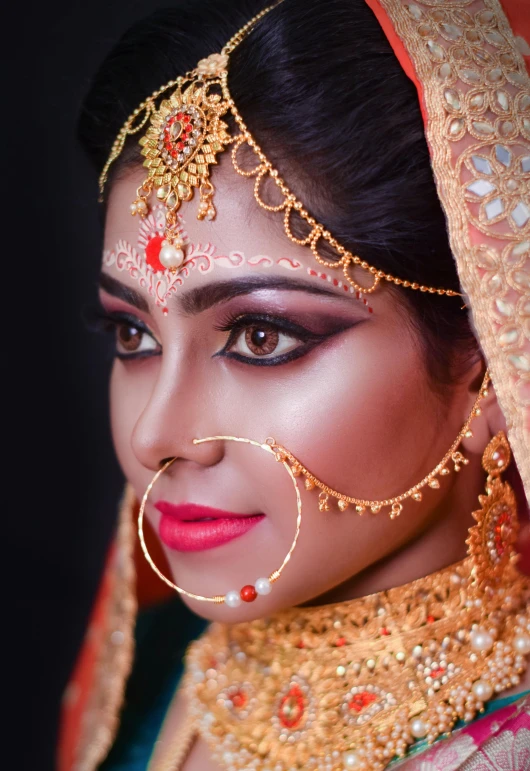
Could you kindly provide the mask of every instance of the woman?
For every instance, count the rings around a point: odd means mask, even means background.
[[[417,3],[286,0],[270,8],[253,0],[202,2],[153,15],[128,33],[104,63],[86,103],[81,126],[82,139],[98,166],[106,216],[101,288],[104,324],[114,330],[116,360],[111,381],[112,426],[116,450],[129,485],[122,509],[118,549],[111,557],[66,721],[62,751],[63,768],[271,769],[500,768],[499,746],[515,770],[530,764],[528,581],[514,568],[518,515],[524,519],[529,488],[528,420],[528,276],[530,85],[524,68],[525,40],[515,39],[498,0]],[[148,628],[138,621],[136,658],[124,704],[122,687],[132,665],[132,518],[138,517],[140,545],[151,566],[197,616],[216,622],[190,647],[182,679],[179,649],[199,633],[200,621],[178,629],[176,603],[150,612]],[[144,539],[144,523],[150,523],[162,545],[163,555]]]

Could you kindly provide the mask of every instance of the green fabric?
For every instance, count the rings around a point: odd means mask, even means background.
[[[153,747],[182,674],[184,654],[189,643],[203,632],[207,623],[189,611],[179,598],[175,598],[143,611],[138,614],[135,632],[136,650],[134,666],[127,685],[119,730],[114,744],[107,758],[100,767],[101,771],[143,771],[147,768]]]
[[[119,731],[114,744],[107,758],[100,767],[100,771],[146,771],[158,735],[182,674],[184,654],[189,643],[201,634],[208,623],[197,617],[177,597],[139,613],[135,630],[136,646],[135,663],[127,686]],[[496,699],[488,703],[482,716],[487,715],[527,695],[530,691],[517,695]],[[414,744],[408,755],[417,754],[427,748],[427,743],[423,740]],[[465,723],[459,722],[454,730],[462,727]]]

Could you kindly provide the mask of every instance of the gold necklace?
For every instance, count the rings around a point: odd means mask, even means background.
[[[430,742],[450,730],[456,719],[471,721],[491,697],[517,684],[530,648],[528,601],[530,583],[520,575],[509,585],[480,599],[473,588],[471,557],[462,562],[407,585],[336,605],[287,611],[270,619],[230,626],[215,624],[191,647],[187,657],[184,688],[190,704],[187,722],[156,771],[180,771],[195,739],[200,735],[211,748],[213,761],[226,771],[312,769],[319,771],[341,771],[348,768],[381,770],[396,756],[403,757],[414,740],[425,738]],[[486,601],[489,624],[482,628]]]
[[[482,507],[473,513],[476,522],[470,530],[468,556],[462,562],[405,585],[339,604],[287,610],[273,617],[235,625],[214,624],[188,651],[183,687],[189,703],[188,718],[155,771],[179,771],[198,735],[210,746],[213,760],[225,771],[289,771],[293,769],[381,771],[396,757],[404,757],[412,743],[424,739],[430,743],[451,730],[457,720],[472,721],[490,698],[518,684],[530,650],[530,580],[516,571],[514,545],[517,532],[516,500],[510,486],[499,477],[510,461],[509,446],[501,433],[486,448],[482,462],[488,474],[485,495],[478,496]]]
[[[294,608],[267,619],[232,625],[212,624],[204,636],[191,645],[186,660],[184,689],[189,701],[188,719],[156,771],[180,771],[197,736],[201,736],[211,748],[213,760],[226,771],[291,771],[295,769],[381,771],[395,758],[403,758],[413,743],[424,738],[429,744],[450,731],[458,720],[472,721],[490,698],[518,684],[530,650],[530,580],[516,571],[517,504],[511,487],[500,478],[510,461],[510,447],[502,431],[487,446],[481,461],[487,474],[485,495],[478,496],[482,508],[472,513],[476,523],[469,530],[467,559],[411,583],[344,603],[313,608]]]
[[[456,565],[402,587],[337,605],[289,611],[271,619],[232,626],[213,625],[203,638],[192,645],[188,656],[185,683],[195,732],[209,744],[214,762],[228,771],[254,768],[260,771],[289,771],[294,768],[334,771],[351,768],[381,770],[396,756],[403,757],[413,741],[425,738],[430,742],[449,730],[457,719],[471,721],[489,698],[518,683],[525,666],[524,654],[530,652],[529,617],[526,609],[529,587],[523,578],[480,599],[472,586],[470,558]],[[483,626],[485,602],[488,608],[489,625]]]

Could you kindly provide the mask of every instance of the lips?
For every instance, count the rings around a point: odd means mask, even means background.
[[[264,519],[264,514],[244,515],[190,503],[176,505],[166,501],[158,501],[154,506],[162,514],[159,525],[159,535],[162,542],[171,549],[181,552],[194,552],[218,547],[242,536]]]

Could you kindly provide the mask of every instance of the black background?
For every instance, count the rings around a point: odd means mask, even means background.
[[[4,498],[3,566],[8,569],[4,582],[5,612],[3,637],[10,642],[3,666],[11,689],[2,699],[14,732],[6,731],[3,745],[18,769],[42,771],[53,768],[61,696],[75,660],[115,521],[122,480],[112,450],[108,426],[107,380],[110,361],[104,342],[88,329],[83,317],[88,305],[93,304],[101,250],[101,225],[97,202],[96,175],[76,143],[75,120],[91,77],[105,55],[132,22],[171,2],[112,0],[53,2],[10,5],[8,24],[4,22],[4,70],[3,124],[8,136],[3,142],[4,243],[2,293],[9,309],[4,315],[4,388],[3,432],[7,473],[4,488],[13,494]]]

